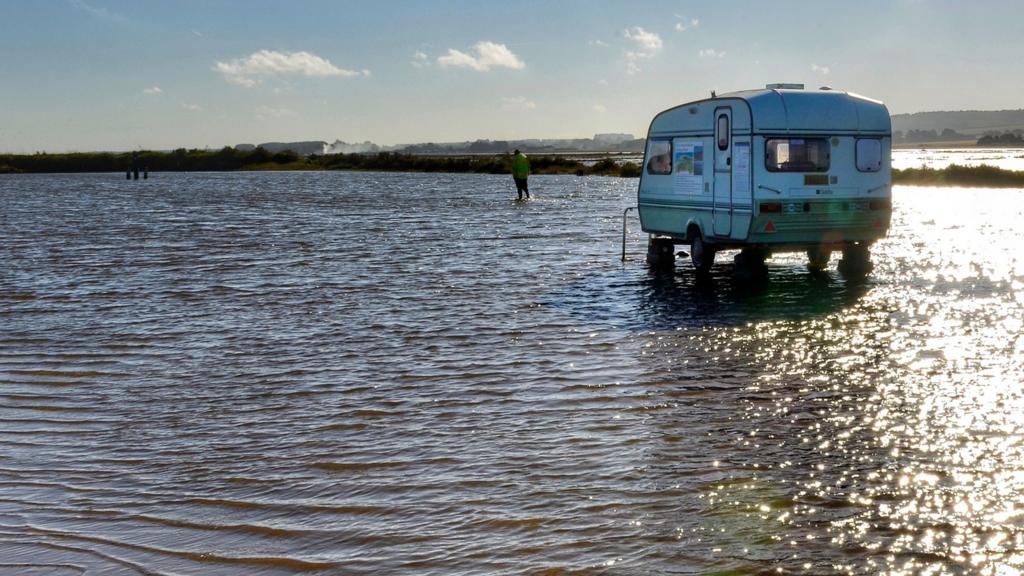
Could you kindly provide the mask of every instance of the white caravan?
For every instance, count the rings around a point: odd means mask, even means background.
[[[708,271],[718,250],[742,249],[736,260],[738,274],[764,271],[764,260],[774,252],[806,251],[811,269],[824,269],[832,251],[843,251],[842,271],[869,272],[869,245],[886,235],[891,217],[891,121],[883,103],[853,94],[829,89],[805,90],[798,84],[771,84],[764,89],[733,92],[674,107],[656,115],[650,126],[638,194],[638,210],[643,230],[649,234],[648,261],[656,265],[673,262],[675,244],[689,244],[691,261],[699,273]]]

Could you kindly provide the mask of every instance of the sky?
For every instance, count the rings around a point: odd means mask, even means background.
[[[652,117],[665,108],[718,93],[787,81],[847,90],[885,101],[892,113],[939,110],[1024,108],[1024,80],[1020,56],[1024,51],[1024,3],[1009,1],[904,0],[729,2],[573,0],[461,1],[391,1],[0,0],[0,152],[72,151],[200,148],[273,141],[321,140],[389,144],[495,139],[592,137],[595,133],[622,132],[643,136]]]

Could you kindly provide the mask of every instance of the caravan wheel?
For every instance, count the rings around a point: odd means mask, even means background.
[[[691,242],[690,250],[691,262],[698,273],[705,273],[709,271],[714,261],[715,255],[715,248],[705,243],[699,234],[696,234]]]
[[[861,243],[859,244],[849,244],[843,247],[843,257],[839,264],[839,268],[840,272],[849,277],[855,277],[867,275],[872,271],[873,267],[870,257],[869,245]]]
[[[768,272],[765,262],[767,255],[765,251],[755,248],[746,248],[734,257],[734,275],[736,279],[741,282],[751,282],[766,279]]]
[[[647,257],[647,263],[653,268],[671,268],[674,264],[674,244],[671,238],[661,238],[649,237]]]
[[[824,270],[827,266],[831,255],[831,250],[821,246],[816,246],[807,250],[808,262],[808,267],[810,270],[815,272]]]

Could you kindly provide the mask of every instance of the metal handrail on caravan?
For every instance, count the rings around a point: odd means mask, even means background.
[[[675,244],[689,244],[691,261],[698,272],[708,272],[718,251],[738,248],[737,273],[750,274],[764,271],[764,260],[777,252],[806,251],[811,269],[826,268],[832,251],[842,251],[841,271],[863,273],[870,271],[869,245],[887,234],[891,217],[891,121],[885,104],[856,94],[829,89],[806,90],[799,84],[772,84],[763,89],[732,92],[670,108],[655,116],[649,128],[638,193],[637,207],[643,231],[649,234],[648,261],[653,265],[672,265]]]

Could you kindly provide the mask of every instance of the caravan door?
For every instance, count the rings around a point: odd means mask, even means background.
[[[715,112],[714,172],[713,193],[713,232],[715,236],[728,236],[731,231],[732,209],[732,120],[730,107],[719,107]]]

